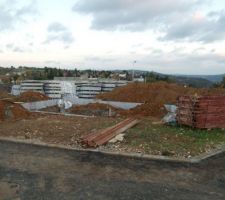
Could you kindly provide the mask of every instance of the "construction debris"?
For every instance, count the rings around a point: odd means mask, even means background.
[[[114,138],[109,141],[109,143],[111,143],[122,142],[124,139],[125,134],[118,134],[118,135],[114,137]]]
[[[177,106],[173,105],[169,105],[167,104],[163,106],[166,108],[166,109],[168,113],[164,116],[162,120],[163,122],[168,124],[172,124],[176,123],[176,116]]]
[[[103,145],[109,142],[111,139],[127,130],[128,129],[136,125],[136,124],[140,121],[134,118],[128,118],[123,121],[111,127],[89,134],[81,139],[81,143],[84,145],[91,147],[95,147],[95,148],[101,145]]]
[[[178,104],[177,119],[179,124],[184,125],[190,126],[196,128],[208,129],[213,128],[225,128],[225,96],[205,96],[199,97],[183,96],[179,96],[177,104]]]

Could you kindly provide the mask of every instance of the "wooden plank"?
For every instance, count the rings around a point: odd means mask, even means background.
[[[122,127],[115,131],[110,133],[111,134],[106,135],[106,137],[102,138],[99,140],[95,141],[97,146],[103,145],[105,144],[117,135],[124,132],[128,129],[134,126],[138,123],[139,123],[139,119],[138,121],[137,119],[130,122],[130,123],[123,127]]]
[[[100,131],[93,133],[87,135],[82,138],[81,143],[87,145],[91,147],[96,147],[99,145],[101,145],[107,143],[108,141],[120,133],[120,131],[128,129],[128,128],[133,126],[139,122],[137,119],[129,118],[127,118],[127,119],[111,127],[109,127]],[[110,139],[108,139],[109,137]]]

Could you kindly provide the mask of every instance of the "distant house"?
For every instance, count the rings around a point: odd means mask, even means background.
[[[85,80],[89,78],[89,74],[87,73],[83,73],[85,74],[81,74],[80,79],[81,79]]]
[[[10,81],[10,77],[5,75],[1,75],[0,78],[0,82],[1,84],[5,83],[9,83]]]
[[[142,77],[138,77],[140,78],[134,78],[133,81],[136,82],[144,82],[146,80]]]
[[[123,73],[119,74],[119,79],[122,80],[126,80],[127,78],[127,74],[126,73]]]

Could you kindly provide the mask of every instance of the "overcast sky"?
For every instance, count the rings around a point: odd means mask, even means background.
[[[166,73],[193,74],[214,74],[225,73],[225,0],[44,0],[0,0],[0,66],[17,66],[21,65],[42,67],[47,66],[66,68],[72,68],[76,67],[80,69],[130,69],[132,68]]]

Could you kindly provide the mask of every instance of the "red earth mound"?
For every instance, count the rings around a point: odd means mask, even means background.
[[[9,98],[7,99],[13,98],[13,96],[7,92],[5,91],[0,91],[0,99],[4,99]]]
[[[144,103],[144,104],[128,111],[122,112],[125,114],[135,115],[154,116],[161,116],[166,113],[163,108],[163,104],[176,104],[176,100],[178,96],[183,95],[193,95],[197,96],[208,95],[225,95],[225,89],[200,89],[188,87],[184,87],[176,84],[171,84],[164,82],[157,82],[155,83],[132,83],[122,87],[117,88],[111,92],[98,95],[97,97],[98,99],[115,101],[130,102],[135,102]]]
[[[30,112],[29,112],[25,109],[19,104],[14,103],[10,101],[2,100],[0,100],[0,121],[8,120],[12,120],[25,119],[29,117],[30,116]]]
[[[39,101],[47,100],[51,99],[47,96],[43,94],[38,92],[28,91],[23,93],[18,97],[16,97],[14,101],[23,102],[32,102]]]

